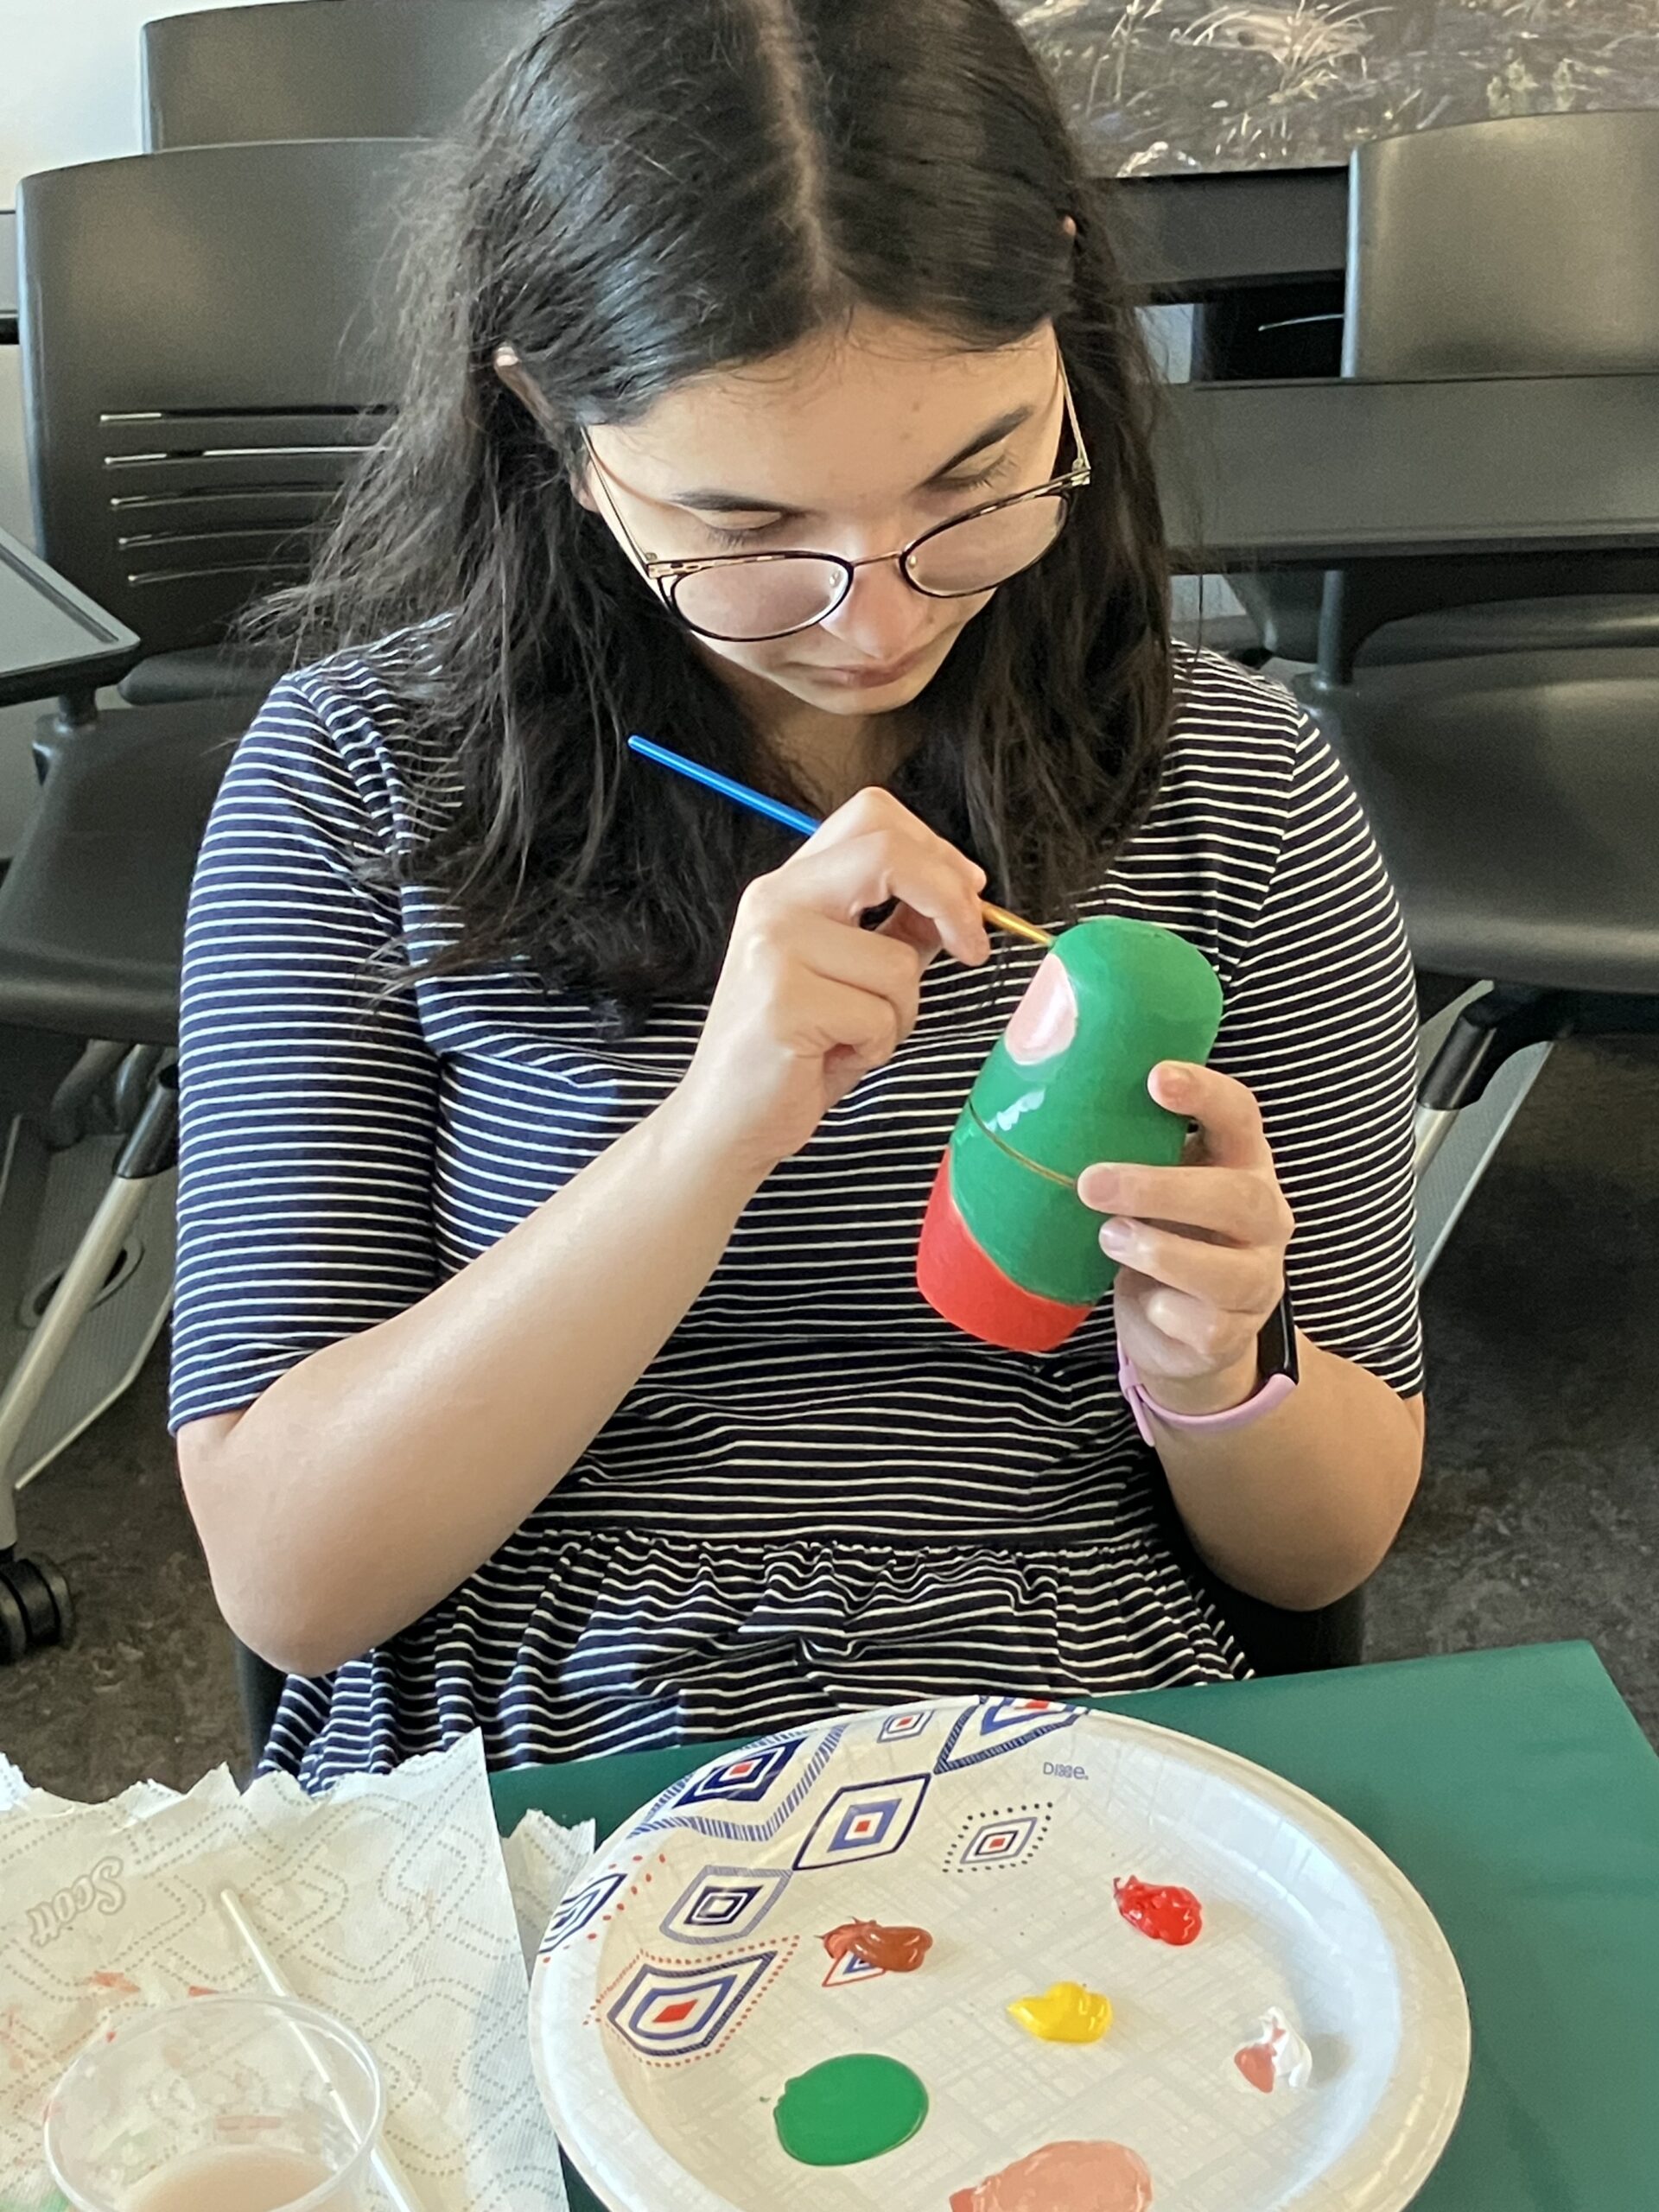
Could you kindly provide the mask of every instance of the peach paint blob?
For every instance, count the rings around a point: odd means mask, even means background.
[[[934,1940],[926,1929],[910,1926],[885,1926],[874,1921],[854,1920],[842,1924],[822,1937],[825,1951],[832,1960],[839,1960],[849,1950],[867,1964],[887,1972],[903,1974],[919,1969]]]
[[[1065,1981],[1053,1984],[1043,1996],[1021,1998],[1007,2005],[1008,2013],[1030,2034],[1044,2041],[1088,2044],[1098,2041],[1111,2025],[1112,2008],[1109,1999],[1077,1983]]]
[[[950,2197],[950,2212],[1146,2212],[1153,2201],[1153,2182],[1145,2163],[1128,2147],[1115,2142],[1067,2141],[1046,2145],[975,2186],[957,2191]]]
[[[1044,957],[1007,1025],[1003,1039],[1007,1054],[1020,1065],[1031,1065],[1053,1058],[1071,1044],[1077,1028],[1078,1009],[1071,982],[1064,963],[1052,952]]]

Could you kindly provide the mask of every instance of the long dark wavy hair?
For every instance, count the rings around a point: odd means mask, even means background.
[[[963,348],[996,348],[1055,323],[1095,472],[1057,546],[968,625],[916,708],[920,734],[891,788],[988,868],[991,895],[1052,921],[1064,918],[1150,806],[1173,707],[1166,563],[1150,450],[1154,375],[1103,216],[1106,188],[1089,177],[1041,66],[995,0],[682,0],[645,12],[635,0],[558,0],[527,44],[497,72],[442,154],[407,275],[406,384],[391,427],[355,476],[308,582],[269,604],[259,621],[298,662],[430,622],[431,668],[407,703],[461,781],[462,800],[403,870],[446,894],[461,925],[442,968],[521,958],[549,982],[629,1014],[710,988],[743,885],[791,849],[786,835],[631,759],[623,739],[635,728],[800,803],[745,711],[572,488],[582,425],[630,423],[684,378],[771,356],[868,308],[922,325]],[[545,400],[550,435],[499,382],[493,356],[511,343]]]

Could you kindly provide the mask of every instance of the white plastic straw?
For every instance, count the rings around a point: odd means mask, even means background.
[[[227,1887],[219,1892],[220,1905],[270,1990],[277,1996],[295,1997],[255,1930],[238,1895]],[[378,2142],[370,2152],[371,2164],[378,2184],[398,2212],[425,2212],[422,2204],[389,2149]],[[313,2067],[329,2087],[335,2103],[345,2112],[344,2101],[334,2086],[326,2062],[303,2029],[296,2025],[296,2031]]]

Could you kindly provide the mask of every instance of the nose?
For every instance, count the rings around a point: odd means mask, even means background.
[[[851,658],[877,664],[899,660],[918,651],[934,632],[933,605],[912,588],[903,575],[895,556],[857,567],[846,600],[818,626],[846,645]]]

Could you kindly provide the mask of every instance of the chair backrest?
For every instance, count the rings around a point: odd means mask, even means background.
[[[1652,372],[1659,354],[1659,109],[1508,118],[1417,132],[1360,147],[1352,159],[1344,374],[1398,378],[1468,375]]]
[[[18,198],[25,422],[39,547],[44,558],[140,635],[147,652],[214,643],[251,595],[304,569],[319,526],[359,450],[378,435],[397,383],[389,339],[395,322],[397,224],[430,149],[423,142],[377,139],[201,148],[91,163],[25,177]]]
[[[1350,376],[1401,378],[1501,374],[1613,374],[1659,369],[1659,109],[1516,118],[1423,130],[1360,146],[1352,157],[1343,368]],[[1411,563],[1329,573],[1325,584],[1319,660],[1327,678],[1346,680],[1357,645],[1389,620],[1454,606],[1592,594],[1656,593],[1649,556],[1640,560]]]
[[[142,30],[145,144],[152,149],[275,139],[439,136],[505,54],[527,38],[538,16],[536,0],[281,0],[281,4],[231,6],[149,21]]]

